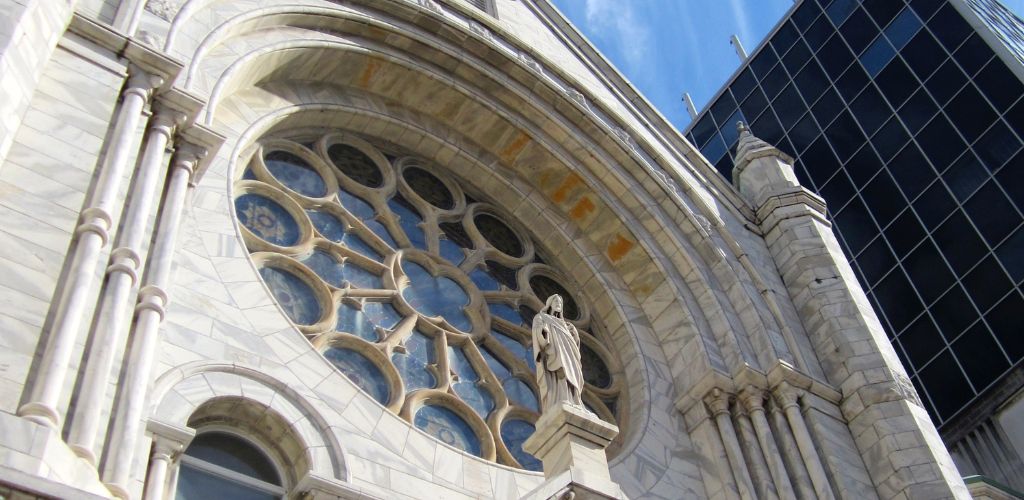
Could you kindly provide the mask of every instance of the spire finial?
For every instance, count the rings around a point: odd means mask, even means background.
[[[747,125],[742,121],[738,121],[736,124],[737,129],[740,135],[749,134],[751,133]]]

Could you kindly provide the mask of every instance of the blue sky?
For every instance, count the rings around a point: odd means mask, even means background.
[[[737,34],[748,52],[754,49],[793,4],[793,0],[551,0],[674,125],[681,130],[691,122],[680,97],[685,90],[690,93],[699,112],[737,67],[739,61],[729,41],[730,34]],[[1024,0],[1001,0],[1019,15],[1024,14]]]

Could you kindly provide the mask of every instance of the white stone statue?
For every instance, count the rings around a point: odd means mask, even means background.
[[[547,299],[545,307],[534,317],[532,327],[533,350],[536,363],[536,375],[541,394],[542,411],[559,406],[564,402],[585,409],[581,398],[584,381],[582,369],[579,334],[574,325],[565,320],[563,314],[563,300],[557,293]]]

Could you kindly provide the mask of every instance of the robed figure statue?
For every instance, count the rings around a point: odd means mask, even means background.
[[[584,381],[582,369],[579,334],[574,325],[565,320],[563,314],[563,300],[557,293],[547,299],[545,307],[534,317],[532,325],[532,339],[538,385],[541,393],[542,411],[565,402],[585,409],[581,398]]]

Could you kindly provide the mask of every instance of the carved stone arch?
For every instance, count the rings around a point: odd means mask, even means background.
[[[757,367],[771,363],[778,355],[787,360],[792,341],[777,341],[780,322],[763,303],[764,298],[737,269],[751,270],[734,263],[718,245],[730,242],[718,243],[706,230],[707,218],[694,213],[689,201],[681,200],[676,208],[682,210],[682,217],[665,214],[662,221],[675,220],[659,230],[674,235],[668,240],[681,248],[674,259],[662,257],[663,264],[656,266],[667,276],[678,297],[687,297],[688,308],[701,326],[700,334],[714,336],[692,348],[706,354],[709,367],[733,374],[745,366]],[[288,41],[277,44],[278,51],[267,47],[258,47],[233,64],[219,79],[208,113],[212,114],[226,88],[245,88],[256,83],[270,72],[276,63],[273,56],[283,50],[346,50],[364,57],[370,53],[376,53],[377,62],[369,63],[362,71],[374,70],[378,74],[385,74],[380,68],[389,64],[397,64],[403,71],[424,72],[403,52],[385,51],[383,46],[364,46],[341,42],[309,41]],[[292,12],[284,7],[251,12],[226,21],[214,31],[224,34],[245,31],[241,26],[250,21],[271,22],[274,17],[289,23],[315,12],[330,17],[347,16],[342,10],[303,7]],[[619,136],[613,133],[605,137],[614,144],[592,144],[583,148],[608,154],[602,170],[615,170],[623,151],[634,161],[645,162],[636,155],[637,149],[631,140],[624,150]],[[643,225],[636,221],[627,232],[630,236],[609,240],[609,246],[619,243],[636,247],[638,242],[648,254],[664,252],[665,238],[654,244],[654,232],[648,234],[646,241],[637,233]],[[544,131],[519,132],[529,146],[543,147],[531,141],[551,130],[551,125],[536,122],[540,115],[504,118],[516,123],[534,126]],[[524,147],[516,145],[518,138],[505,136],[494,142],[512,141],[505,150],[514,147],[520,157],[536,156],[536,147],[523,154]],[[469,98],[485,108],[497,104],[507,106],[514,93],[505,95],[501,103],[490,102],[490,97],[476,95]],[[431,74],[429,81],[443,81],[454,87],[455,81],[441,74]],[[502,151],[493,151],[493,163],[506,163],[516,158],[503,158]],[[568,129],[561,133],[573,140],[583,137],[580,130]],[[587,163],[595,158],[577,158],[566,163]],[[531,101],[524,94],[521,109],[532,107]],[[230,83],[233,75],[239,75],[249,81]],[[641,174],[637,187],[649,185]],[[278,79],[293,72],[279,69]],[[640,201],[652,207],[665,202]],[[569,97],[559,93],[555,98],[570,101]],[[684,282],[693,292],[679,289]],[[481,68],[475,68],[482,76],[488,73]],[[205,43],[217,43],[211,31],[212,39]],[[635,189],[626,189],[624,194],[629,195]],[[358,72],[360,64],[355,64],[352,69]],[[688,220],[692,229],[684,228]],[[674,196],[685,198],[677,191]],[[265,58],[265,64],[255,64]],[[693,377],[681,377],[682,382]]]
[[[345,482],[351,481],[351,474],[346,465],[344,447],[330,431],[327,422],[312,402],[283,382],[263,372],[236,364],[194,362],[179,367],[158,377],[154,384],[152,404],[149,414],[165,423],[186,427],[214,424],[239,428],[260,437],[261,443],[278,448],[276,458],[284,459],[291,468],[291,485],[310,474]]]
[[[600,269],[591,267],[585,276],[576,276],[579,283],[592,283],[595,290],[608,290],[618,294],[614,297],[586,297],[621,319],[605,327],[616,330],[615,345],[608,347],[622,352],[635,352],[641,355],[623,357],[627,379],[636,387],[629,393],[630,421],[620,453],[612,461],[612,467],[621,466],[629,470],[642,463],[651,470],[652,477],[662,477],[675,467],[687,468],[693,465],[685,462],[652,460],[644,457],[670,457],[671,450],[688,440],[663,425],[666,419],[676,418],[672,394],[651,394],[651,387],[670,388],[676,383],[671,378],[671,362],[667,360],[653,326],[644,319],[641,304],[634,298],[620,275],[611,268]],[[471,151],[458,151],[447,142],[452,138],[428,127],[420,128],[403,116],[388,116],[381,107],[373,111],[339,103],[291,103],[263,101],[266,108],[252,109],[260,115],[232,132],[233,150],[225,147],[217,161],[229,163],[224,170],[230,173],[241,166],[237,163],[249,145],[262,137],[278,134],[309,134],[327,129],[345,129],[371,134],[375,131],[388,130],[395,139],[395,145],[405,147],[412,151],[437,151],[448,146],[456,156],[446,158],[448,166],[456,164],[456,174],[465,179],[467,173],[487,166],[474,157]],[[558,218],[557,213],[549,208],[550,201],[543,197],[531,196],[513,214],[519,216],[530,216],[541,233],[564,233],[567,229],[550,220]],[[574,250],[575,254],[593,258],[602,253],[589,243]],[[571,239],[558,247],[570,248],[587,242],[573,243]],[[633,491],[646,491],[651,485],[643,486],[638,483]],[[502,179],[506,190],[514,188],[508,179]],[[502,191],[502,186],[492,185],[493,190]]]

